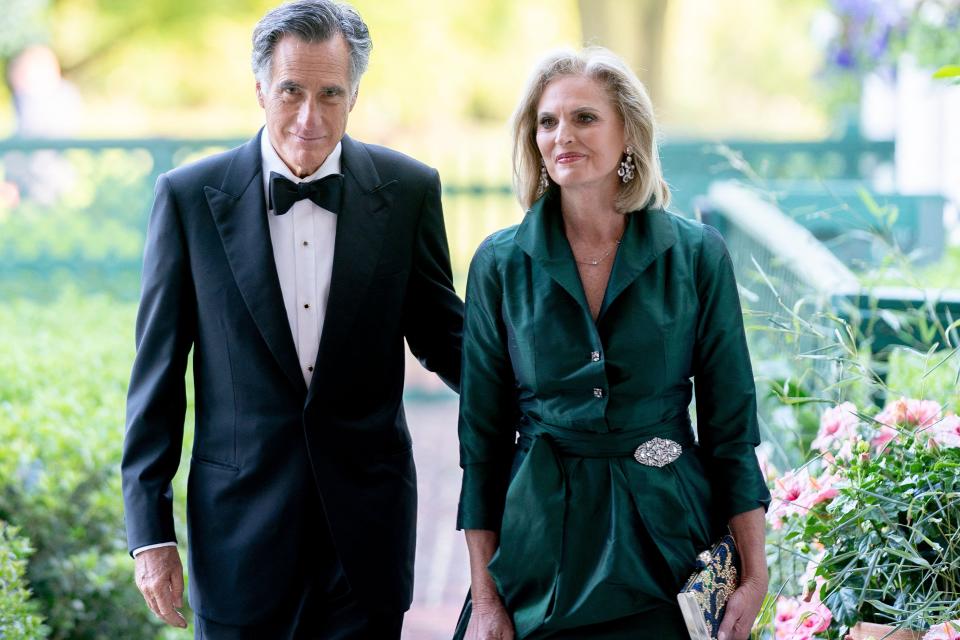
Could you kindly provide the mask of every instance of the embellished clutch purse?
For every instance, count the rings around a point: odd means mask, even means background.
[[[712,548],[699,554],[695,571],[689,578],[677,597],[691,640],[715,640],[718,632],[728,598],[738,587],[740,580],[740,559],[733,537],[729,534],[723,536]]]

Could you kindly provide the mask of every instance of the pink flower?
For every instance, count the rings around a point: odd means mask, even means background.
[[[926,428],[931,426],[939,420],[942,409],[941,405],[935,401],[921,400],[907,400],[906,422],[910,425],[919,428]]]
[[[923,636],[922,640],[960,640],[960,619],[932,626],[927,633]]]
[[[815,635],[827,630],[832,620],[832,614],[828,608],[817,599],[807,602],[797,598],[780,597],[777,602],[774,622],[775,640],[809,640]]]
[[[960,447],[960,417],[954,414],[949,414],[927,431],[931,440],[931,444],[941,447],[948,448],[953,448]]]
[[[898,400],[887,404],[880,413],[877,414],[874,419],[878,422],[892,427],[905,422],[906,418],[906,398],[902,397]]]
[[[801,512],[798,503],[799,498],[803,495],[804,489],[808,482],[808,474],[805,468],[796,472],[792,470],[788,472],[782,477],[775,480],[771,493],[772,497],[772,503],[767,515],[774,529],[781,529],[784,518]]]
[[[940,418],[942,408],[937,402],[928,400],[909,399],[902,397],[900,399],[888,404],[874,419],[882,424],[877,433],[871,441],[871,445],[878,450],[882,449],[887,443],[896,438],[901,430],[922,428],[926,429],[932,427]]]
[[[877,433],[871,440],[871,446],[877,451],[882,450],[886,445],[889,442],[896,438],[899,434],[898,430],[885,424],[877,431]]]
[[[796,514],[802,515],[815,505],[829,500],[836,496],[838,492],[834,485],[841,477],[837,474],[824,474],[819,478],[810,475],[806,467],[796,471],[790,471],[782,477],[775,480],[772,492],[773,506],[768,512],[768,517],[774,529],[780,529],[784,519]]]
[[[811,507],[822,502],[829,501],[837,495],[839,491],[832,485],[841,479],[839,474],[825,475],[818,478],[810,477],[809,491],[804,497],[808,502],[808,506]]]
[[[900,399],[886,405],[882,411],[875,417],[876,421],[890,426],[919,427],[928,427],[938,420],[942,409],[938,402],[928,400],[908,399],[902,396]]]
[[[825,632],[829,627],[832,620],[832,614],[828,607],[818,600],[803,604],[799,617],[801,626],[809,635],[813,635]]]
[[[817,437],[811,444],[811,448],[826,453],[832,450],[842,449],[844,444],[857,438],[859,421],[856,415],[856,406],[852,403],[846,402],[823,412],[821,417],[820,426]]]

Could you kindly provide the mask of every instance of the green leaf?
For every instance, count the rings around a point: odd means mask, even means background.
[[[960,77],[960,65],[945,65],[936,71],[933,75],[934,78],[947,78]]]
[[[884,551],[889,554],[898,557],[925,568],[930,569],[931,567],[928,561],[916,554],[907,552],[894,548],[888,548]]]
[[[853,588],[843,587],[837,591],[828,595],[824,602],[833,614],[835,619],[845,625],[852,626],[857,620],[859,616],[859,607],[860,603]]]

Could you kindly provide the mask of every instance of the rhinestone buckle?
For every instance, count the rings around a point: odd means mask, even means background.
[[[636,447],[634,454],[636,461],[647,466],[662,467],[674,461],[679,458],[682,452],[682,448],[680,444],[672,440],[660,438],[654,438]]]

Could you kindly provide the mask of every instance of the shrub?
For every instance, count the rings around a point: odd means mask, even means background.
[[[19,535],[17,530],[0,520],[0,638],[7,640],[32,640],[45,636],[50,630],[42,624],[42,619],[38,612],[37,603],[31,599],[24,577],[27,560],[32,551],[27,540]]]
[[[805,597],[781,597],[777,604],[777,638],[842,638],[854,623],[861,621],[923,629],[960,616],[960,572],[957,565],[960,548],[960,418],[933,401],[900,398],[871,418],[848,402],[824,411],[818,436],[812,445],[814,459],[774,480],[769,518],[775,532],[774,541],[806,562],[805,571],[793,584]]]
[[[119,470],[123,433],[125,393],[133,351],[133,305],[69,294],[50,306],[21,301],[0,307],[0,362],[0,472],[0,516],[27,534],[36,551],[30,559],[26,575],[54,639],[99,640],[119,638],[156,639],[162,626],[147,608],[133,582],[133,565],[126,548]],[[183,513],[183,489],[178,487],[178,509]]]

